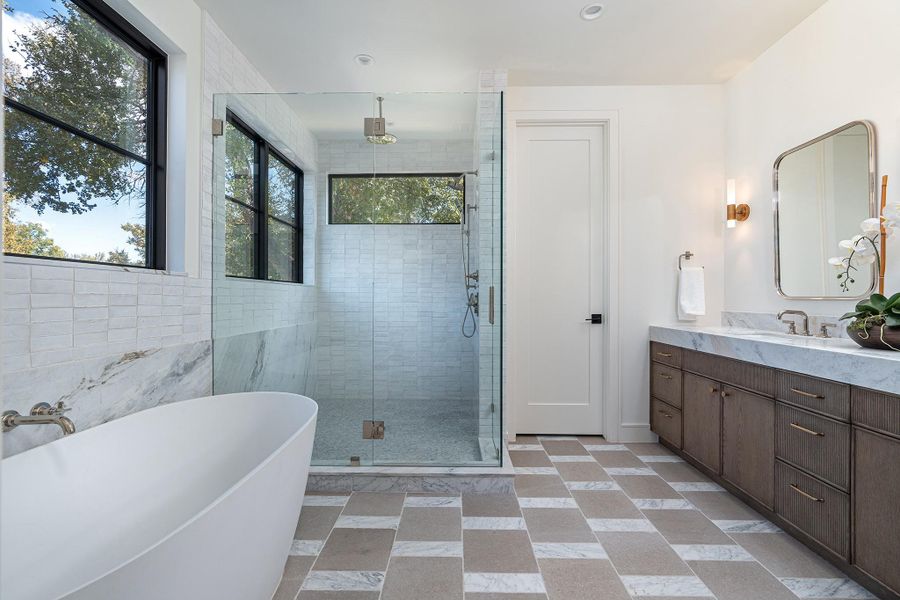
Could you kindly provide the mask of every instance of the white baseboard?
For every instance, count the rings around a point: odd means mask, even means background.
[[[616,441],[623,443],[653,443],[658,441],[657,435],[651,431],[649,423],[622,423],[620,426],[620,439]]]

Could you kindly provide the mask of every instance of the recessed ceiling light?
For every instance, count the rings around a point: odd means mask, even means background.
[[[362,66],[370,66],[375,62],[373,56],[366,54],[359,54],[354,57],[354,61],[358,64]]]
[[[600,17],[604,9],[603,5],[599,3],[592,3],[585,6],[581,9],[580,14],[581,18],[588,21],[596,19]]]

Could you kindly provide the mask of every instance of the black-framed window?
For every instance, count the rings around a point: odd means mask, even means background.
[[[165,269],[166,67],[166,55],[127,21],[100,0],[7,0],[4,17],[14,34],[4,39],[5,91],[5,165],[4,250],[6,254]]]
[[[404,173],[400,174],[329,174],[329,195],[328,200],[329,224],[459,224],[465,205],[465,176],[460,173]]]
[[[237,116],[229,111],[225,122],[225,254],[226,276],[302,283],[302,252],[303,172]]]

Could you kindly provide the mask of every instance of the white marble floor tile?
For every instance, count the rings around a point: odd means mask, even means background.
[[[303,506],[345,506],[350,496],[335,496],[313,495],[308,495],[304,497]]]
[[[596,462],[592,456],[588,455],[567,456],[561,455],[552,455],[549,457],[552,462],[584,462],[591,463]]]
[[[425,541],[395,541],[391,553],[392,556],[408,557],[463,557],[463,546],[462,542],[448,541],[439,541],[435,542]]]
[[[324,544],[324,540],[298,540],[294,539],[290,551],[290,556],[318,556]]]
[[[637,458],[646,463],[673,463],[686,462],[681,458],[674,455],[652,455],[648,456],[638,456]]]
[[[672,547],[682,560],[689,561],[755,561],[754,557],[747,552],[744,548],[738,545],[726,545],[672,545]]]
[[[347,515],[341,515],[333,527],[338,528],[380,529],[397,529],[399,524],[400,517],[384,516],[369,516]]]
[[[535,498],[517,498],[521,508],[540,509],[579,508],[574,498],[534,497]]]
[[[584,445],[585,449],[590,452],[621,451],[630,451],[626,446],[618,444],[608,444],[606,445]]]
[[[374,571],[319,571],[313,570],[308,574],[303,583],[301,589],[312,591],[381,591],[386,573]]]
[[[462,517],[462,529],[475,530],[526,530],[526,525],[524,519],[519,517]]]
[[[545,475],[556,475],[558,474],[557,470],[553,467],[515,467],[514,470],[515,474],[520,475],[528,474]]]
[[[542,576],[538,573],[464,573],[464,592],[469,593],[521,594],[542,594],[546,592]]]
[[[544,451],[543,445],[537,444],[509,444],[507,448],[511,451]]]
[[[605,467],[604,469],[608,475],[635,476],[659,476],[656,472],[649,468],[621,467]]]
[[[457,507],[461,507],[461,498],[456,496],[439,497],[417,496],[407,496],[404,501],[404,507],[445,507],[450,508]]]
[[[608,555],[600,543],[533,543],[533,549],[536,558],[581,559],[607,559]]]
[[[726,490],[717,484],[712,482],[669,482],[669,486],[680,492],[725,492]]]
[[[587,482],[581,481],[577,481],[575,482],[566,482],[567,488],[572,491],[600,491],[621,490],[621,488],[617,482],[613,481]]]
[[[622,519],[595,518],[586,520],[593,531],[598,532],[654,532],[656,530],[652,522],[646,519]]]
[[[694,576],[621,576],[621,580],[632,597],[651,597],[655,596],[676,597],[713,597],[712,593],[698,577]]]
[[[729,533],[779,533],[781,530],[774,524],[765,520],[713,520],[712,522],[724,532]]]
[[[637,508],[643,510],[693,510],[695,507],[689,501],[682,499],[632,499],[632,501]]]
[[[833,578],[780,578],[781,582],[787,587],[799,598],[818,599],[865,600],[877,598],[854,581],[847,579]]]

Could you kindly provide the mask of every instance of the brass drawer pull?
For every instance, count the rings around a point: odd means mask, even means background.
[[[826,398],[823,396],[818,394],[812,393],[797,389],[792,387],[790,390],[795,393],[802,396],[810,398],[823,400]]]
[[[804,427],[796,423],[790,423],[790,427],[811,435],[820,437],[824,437],[825,435],[824,433],[818,432]]]
[[[661,352],[656,352],[657,355],[663,357],[668,358],[672,358],[673,354],[669,353]]]
[[[659,376],[660,377],[667,380],[671,380],[673,379],[672,376],[662,373],[660,373]]]
[[[816,497],[805,492],[801,489],[795,484],[790,484],[790,487],[796,492],[808,499],[817,502],[824,502],[824,499],[816,498]]]
[[[717,394],[719,390],[715,387],[710,387],[710,393],[715,394]]]
[[[658,410],[658,413],[669,419],[673,418],[673,416],[669,413],[665,412],[662,410]]]

